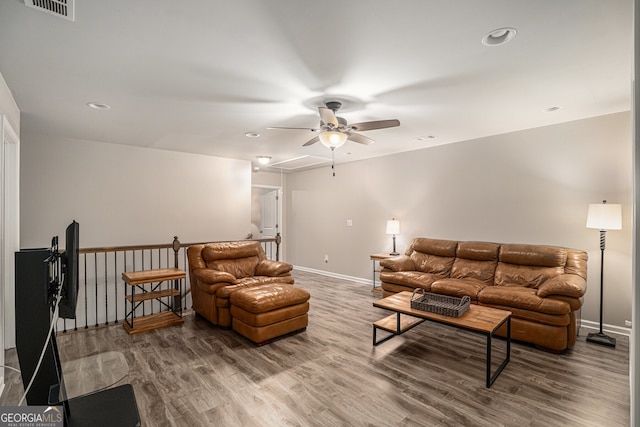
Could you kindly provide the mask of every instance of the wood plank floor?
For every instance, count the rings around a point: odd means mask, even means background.
[[[376,347],[372,347],[372,323],[390,313],[371,306],[375,298],[366,285],[304,272],[295,272],[296,284],[312,294],[308,330],[258,348],[232,331],[219,329],[193,314],[185,316],[185,324],[129,336],[120,325],[61,335],[58,340],[62,359],[69,360],[106,351],[120,351],[125,355],[130,371],[124,381],[133,385],[144,426],[520,426],[628,426],[630,422],[629,397],[629,347],[627,337],[618,337],[618,346],[614,349],[586,343],[584,331],[573,350],[563,355],[550,354],[521,343],[512,344],[511,361],[490,389],[485,388],[485,338],[480,335],[426,322],[406,333]],[[7,371],[7,386],[0,402],[2,406],[16,405],[22,390],[20,375]],[[503,357],[504,340],[495,340],[494,361]],[[17,366],[15,349],[6,352],[6,364]]]

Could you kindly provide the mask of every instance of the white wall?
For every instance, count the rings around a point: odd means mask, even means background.
[[[170,243],[176,234],[182,242],[213,240],[243,239],[250,230],[251,171],[250,162],[223,158],[37,135],[23,134],[21,181],[21,244],[22,248],[47,247],[53,234],[63,235],[66,225],[74,219],[80,223],[80,246],[85,247],[140,244]]]
[[[588,286],[583,313],[583,319],[599,321],[599,232],[585,228],[588,203],[600,203],[603,199],[623,205],[623,230],[608,232],[605,260],[605,323],[621,326],[631,317],[631,238],[632,174],[630,113],[617,114],[441,146],[337,166],[335,179],[327,167],[288,175],[285,199],[289,232],[285,237],[289,250],[289,261],[296,265],[354,277],[371,278],[370,253],[391,251],[391,237],[385,234],[385,221],[394,217],[401,221],[401,232],[397,239],[398,250],[403,251],[411,239],[416,236],[451,239],[558,245],[583,249],[589,253]],[[329,255],[330,263],[323,263],[323,255]],[[352,219],[352,227],[346,227],[346,219]]]

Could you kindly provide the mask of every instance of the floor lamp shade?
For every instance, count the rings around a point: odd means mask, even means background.
[[[393,219],[391,220],[387,220],[386,230],[386,234],[389,234],[393,236],[393,251],[389,254],[392,255],[399,255],[399,254],[396,250],[396,234],[399,234],[400,230],[400,222],[397,220]]]
[[[618,230],[622,229],[622,225],[621,204],[607,204],[605,199],[602,204],[590,204],[588,210],[586,227],[600,230],[600,248],[601,252],[600,275],[600,310],[599,333],[589,333],[587,337],[587,342],[613,347],[616,345],[616,339],[603,333],[603,313],[604,261],[604,255],[606,235],[606,230]]]
[[[605,200],[602,204],[590,204],[588,210],[586,227],[589,228],[603,230],[618,230],[622,229],[622,225],[621,204],[607,204]]]

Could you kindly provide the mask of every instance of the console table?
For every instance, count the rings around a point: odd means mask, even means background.
[[[126,301],[130,302],[131,310],[126,314],[123,326],[128,333],[132,334],[183,323],[182,314],[182,305],[180,300],[182,293],[182,283],[186,276],[185,272],[176,268],[160,269],[129,272],[122,272],[122,278],[126,284],[130,286],[131,291],[130,295],[126,295]],[[156,300],[168,310],[135,318],[135,309],[146,300]],[[162,290],[162,283],[166,281],[172,281],[174,286],[167,286]],[[150,290],[145,289],[145,284],[150,284]],[[162,301],[164,297],[169,297],[169,302]],[[143,292],[136,294],[136,289]]]
[[[373,263],[372,282],[372,293],[379,294],[383,293],[380,287],[376,287],[376,273],[379,273],[380,270],[376,268],[376,262],[379,262],[381,260],[391,258],[395,256],[384,253],[380,253],[378,254],[371,254],[370,257]]]

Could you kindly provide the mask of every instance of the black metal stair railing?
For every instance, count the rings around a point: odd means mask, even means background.
[[[58,319],[57,331],[81,330],[121,322],[125,317],[125,297],[128,291],[127,286],[122,279],[122,272],[169,268],[178,268],[185,271],[187,275],[183,288],[184,292],[181,298],[181,306],[186,308],[191,307],[191,299],[187,255],[188,246],[211,242],[181,243],[176,236],[171,244],[161,244],[84,248],[79,249],[79,288],[76,312],[76,319]],[[266,256],[270,259],[279,260],[280,254],[281,237],[279,233],[275,238],[255,239],[262,244]],[[151,300],[140,304],[136,311],[136,317],[157,313],[163,310],[160,302]]]

